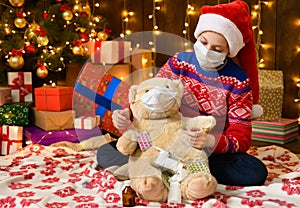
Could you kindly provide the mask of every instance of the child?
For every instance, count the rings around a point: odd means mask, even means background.
[[[238,0],[231,3],[212,6],[202,6],[199,20],[194,33],[196,40],[193,52],[181,52],[169,59],[156,76],[182,80],[185,85],[185,92],[182,102],[181,110],[183,114],[193,116],[191,108],[197,109],[198,115],[212,115],[217,119],[217,124],[212,133],[214,137],[209,136],[206,132],[197,129],[187,132],[190,142],[197,148],[205,148],[212,153],[209,157],[210,170],[220,184],[246,186],[264,184],[267,174],[267,170],[264,164],[256,158],[246,153],[252,142],[251,136],[252,130],[251,119],[260,115],[262,112],[258,104],[259,89],[254,38],[248,5],[244,1]],[[127,157],[119,153],[113,154],[107,152],[114,152],[110,147],[104,146],[98,149],[98,161],[101,166],[106,167],[113,165],[119,165],[127,161]],[[126,129],[130,124],[130,109],[113,111],[113,123],[119,129]],[[232,60],[233,56],[237,58],[239,66]],[[110,163],[112,158],[118,161],[118,164]],[[110,158],[106,154],[111,154]]]

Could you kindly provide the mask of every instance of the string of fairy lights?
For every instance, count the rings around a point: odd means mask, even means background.
[[[294,102],[298,104],[298,124],[300,124],[300,72],[299,70],[297,78],[295,78],[296,86],[298,88],[297,91],[297,98],[294,99]],[[298,19],[297,19],[295,24],[296,24],[297,27],[300,27],[300,18]],[[298,45],[296,45],[296,50],[298,55],[300,52],[300,46]]]
[[[266,50],[273,46],[270,43],[262,42],[262,37],[264,33],[261,27],[262,13],[263,9],[268,9],[272,7],[273,2],[268,0],[258,0],[257,4],[252,7],[251,14],[253,21],[257,23],[253,25],[253,29],[256,33],[256,51],[257,65],[259,69],[265,69],[266,67],[265,59],[261,54],[262,50]],[[148,19],[152,22],[152,30],[154,31],[153,40],[149,41],[149,45],[152,49],[153,55],[152,62],[155,62],[156,57],[155,53],[156,49],[156,35],[158,35],[160,31],[157,22],[157,15],[161,10],[161,4],[164,0],[153,0],[153,4],[152,13],[148,15]],[[197,14],[195,7],[192,5],[191,0],[186,0],[185,3],[186,7],[185,11],[185,15],[183,25],[184,23],[182,34],[186,41],[185,44],[185,50],[191,50],[191,47],[189,45],[191,38],[191,16]],[[126,0],[124,0],[124,9],[122,15],[122,32],[120,37],[125,37],[123,36],[133,33],[128,27],[129,18],[130,18],[135,14],[132,12],[128,12],[126,6]],[[300,103],[300,75],[296,80],[296,85],[298,89],[298,96],[295,100],[295,103]],[[218,0],[216,4],[226,3],[225,1]],[[300,52],[300,46],[296,49],[299,54]],[[300,107],[299,109],[299,124],[300,122]],[[228,0],[227,2],[228,4],[232,1]],[[300,25],[300,19],[297,23]]]
[[[261,69],[266,67],[264,58],[262,57],[260,57],[260,50],[262,49],[266,50],[266,49],[270,48],[270,44],[264,43],[262,43],[262,39],[261,37],[263,34],[263,32],[261,28],[262,10],[262,7],[265,6],[266,8],[270,8],[272,6],[272,2],[268,1],[259,0],[257,4],[253,6],[254,10],[252,12],[252,18],[255,19],[256,19],[256,25],[253,25],[253,30],[257,32],[256,39],[256,50],[257,64],[258,68],[260,68]]]

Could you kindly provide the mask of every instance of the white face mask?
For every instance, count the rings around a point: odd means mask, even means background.
[[[159,87],[156,87],[150,90],[141,97],[141,100],[145,107],[154,112],[160,113],[165,112],[171,108],[176,101],[176,97],[177,93],[175,92],[170,92],[168,89]]]
[[[199,64],[201,68],[210,70],[215,69],[219,66],[223,64],[227,56],[227,53],[222,53],[211,50],[208,50],[200,41],[196,41],[196,42],[194,45],[194,50]]]

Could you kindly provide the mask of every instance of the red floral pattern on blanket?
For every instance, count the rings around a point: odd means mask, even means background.
[[[63,147],[49,147],[38,145],[32,145],[13,155],[0,156],[0,207],[41,207],[52,208],[67,207],[84,208],[88,207],[92,208],[103,207],[117,208],[122,207],[122,202],[121,193],[123,186],[123,182],[119,181],[109,172],[105,170],[97,168],[96,159],[96,151],[76,152],[70,149]],[[262,160],[266,165],[269,171],[268,177],[265,185],[251,187],[218,185],[217,190],[214,195],[201,200],[193,201],[184,200],[181,204],[170,204],[163,202],[151,202],[136,198],[136,205],[143,207],[180,208],[190,207],[201,208],[207,207],[211,208],[252,207],[285,207],[290,208],[300,206],[300,164],[299,159],[296,155],[285,149],[275,146],[269,146],[267,147],[253,147],[249,150],[249,154],[251,154]]]

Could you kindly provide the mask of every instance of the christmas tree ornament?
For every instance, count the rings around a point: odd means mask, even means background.
[[[34,21],[30,24],[29,28],[30,30],[34,32],[34,31],[39,29],[40,27],[40,25]]]
[[[11,55],[8,61],[9,62],[9,66],[14,69],[17,70],[21,69],[24,65],[24,60],[22,56],[22,50],[20,50],[12,49]]]
[[[17,7],[19,7],[23,6],[25,0],[9,0],[9,2],[12,6]]]
[[[17,70],[21,69],[24,65],[24,60],[22,56],[11,56],[9,59],[9,66],[14,69]]]
[[[60,11],[62,11],[62,17],[65,21],[69,21],[72,20],[73,16],[73,14],[71,10],[71,7],[65,4],[64,4],[60,6]]]
[[[62,14],[62,16],[65,21],[69,21],[72,20],[73,16],[73,14],[71,10],[65,10]]]
[[[16,17],[14,21],[14,25],[18,28],[23,28],[25,27],[27,22],[26,23],[25,15],[24,11],[21,9],[20,11],[16,12]]]
[[[48,37],[46,35],[44,36],[39,36],[37,39],[37,43],[42,46],[44,46],[48,45],[49,41]]]
[[[83,42],[80,40],[75,40],[74,39],[73,44],[74,45],[72,49],[73,54],[77,56],[81,56],[84,55],[85,49],[84,51]]]
[[[46,30],[42,30],[44,29],[40,26],[38,30],[35,30],[35,34],[40,35],[37,38],[37,43],[42,46],[44,46],[48,45],[49,41],[49,40],[46,34],[47,34],[47,31]]]
[[[25,53],[29,55],[34,54],[36,50],[34,46],[30,44],[26,45],[24,49],[25,49]]]
[[[74,14],[79,13],[81,13],[82,9],[82,5],[80,4],[75,4],[73,7],[72,11]]]
[[[30,40],[34,37],[36,36],[35,30],[36,31],[38,30],[40,26],[34,21],[33,21],[26,30],[25,32],[25,36],[29,39],[27,40]]]
[[[50,15],[49,12],[45,11],[43,13],[43,19],[46,20],[48,19]]]
[[[17,18],[19,17],[15,18],[14,23],[14,25],[18,28],[24,28],[26,26],[26,22],[27,23],[25,18]]]
[[[79,32],[78,35],[81,41],[84,43],[88,42],[90,37],[89,38],[89,34],[86,32]]]
[[[84,53],[84,47],[82,46],[74,46],[72,49],[73,54],[77,56],[82,56]]]
[[[97,38],[102,41],[103,41],[107,40],[108,36],[108,35],[105,31],[101,31],[97,33]]]
[[[38,67],[36,71],[36,74],[39,78],[44,79],[48,76],[48,71],[44,62],[38,61],[37,63]]]

